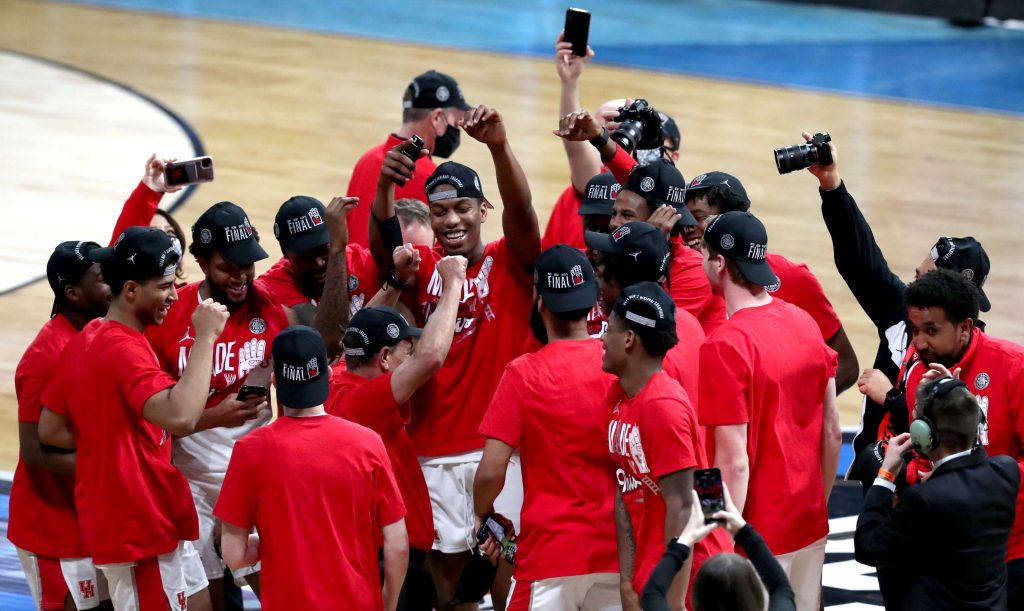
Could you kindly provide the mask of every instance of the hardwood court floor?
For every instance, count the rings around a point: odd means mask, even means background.
[[[0,0],[0,46],[101,74],[149,94],[188,119],[217,161],[217,181],[201,188],[176,215],[186,228],[211,203],[228,198],[244,206],[263,235],[268,251],[276,253],[270,225],[279,203],[300,192],[326,199],[345,190],[350,169],[361,153],[398,126],[401,94],[412,75],[434,67],[457,76],[469,101],[496,106],[507,119],[510,139],[530,179],[538,212],[543,220],[569,178],[561,145],[550,133],[557,120],[558,84],[551,61],[343,37],[290,30],[18,0]],[[994,308],[985,318],[992,334],[1024,342],[1024,323],[1014,313],[1024,271],[1018,263],[1020,220],[1024,207],[1024,121],[1018,116],[956,110],[593,65],[584,76],[583,101],[590,108],[610,97],[645,97],[677,119],[683,134],[682,171],[688,177],[713,169],[727,170],[743,179],[757,213],[769,227],[770,249],[811,265],[834,302],[864,366],[871,363],[876,345],[875,332],[834,270],[830,242],[821,220],[815,179],[805,174],[777,176],[770,153],[773,147],[797,142],[801,129],[831,131],[847,184],[862,206],[894,269],[907,279],[938,235],[975,235],[992,256],[993,272],[986,287]],[[13,469],[17,450],[13,372],[21,353],[48,315],[52,298],[44,282],[0,298],[0,468]],[[485,148],[465,137],[455,158],[479,169],[485,188],[496,194],[492,167]],[[849,390],[841,399],[844,424],[856,424],[860,395]],[[94,138],[145,143],[146,133],[117,133],[97,124]],[[485,237],[496,238],[501,228],[496,215],[485,227]],[[74,214],[73,200],[65,195],[55,214]],[[87,141],[77,141],[84,163],[94,163]],[[65,142],[37,142],[39,148],[66,146]],[[4,174],[15,171],[14,160],[5,160]],[[112,220],[122,199],[110,203]],[[38,239],[54,242],[41,227]],[[81,237],[103,240],[107,234]]]

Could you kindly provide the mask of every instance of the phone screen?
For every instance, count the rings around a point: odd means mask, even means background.
[[[260,386],[243,386],[239,391],[237,397],[238,401],[242,401],[259,396],[264,397],[268,395],[268,389]]]
[[[591,14],[584,9],[570,8],[566,11],[566,16],[564,30],[564,41],[572,44],[572,54],[582,57],[586,56],[588,43],[589,29]]]
[[[700,469],[694,472],[694,488],[698,496],[706,525],[715,521],[711,517],[717,512],[725,509],[724,495],[721,474],[718,468]]]

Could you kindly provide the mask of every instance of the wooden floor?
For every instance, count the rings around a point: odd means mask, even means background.
[[[511,140],[529,178],[542,219],[569,178],[560,143],[550,133],[557,120],[558,84],[551,61],[329,36],[305,32],[34,2],[0,0],[0,46],[98,73],[150,95],[188,119],[217,161],[217,181],[200,189],[176,215],[186,228],[211,203],[227,199],[243,205],[275,253],[270,227],[278,205],[293,194],[304,193],[327,199],[344,191],[352,165],[364,150],[380,141],[399,124],[401,94],[412,75],[434,67],[457,76],[470,103],[496,106],[508,120]],[[743,179],[758,215],[768,226],[771,250],[809,263],[827,289],[864,364],[870,364],[876,344],[874,331],[833,268],[830,242],[821,220],[815,179],[805,173],[778,177],[772,161],[771,148],[797,142],[802,129],[832,132],[847,184],[863,207],[892,265],[907,278],[938,235],[975,235],[992,257],[993,272],[986,287],[994,309],[986,318],[991,334],[1024,342],[1024,322],[1013,313],[1024,279],[1024,267],[1018,264],[1024,196],[1024,122],[1018,118],[695,78],[593,65],[584,76],[584,104],[592,108],[608,97],[645,97],[677,119],[683,133],[682,169],[687,178],[713,168],[728,171]],[[52,297],[44,282],[0,298],[0,469],[13,469],[17,451],[13,371],[22,352],[48,315]],[[485,148],[465,137],[456,158],[480,170],[483,182],[495,192],[493,172]],[[146,145],[146,134],[96,126],[95,139]],[[854,390],[841,397],[844,424],[856,424],[860,398]],[[95,163],[88,140],[77,140],[82,160]],[[60,214],[73,214],[73,194],[54,193],[66,202]],[[495,238],[501,227],[494,221],[484,228],[486,237]],[[66,141],[38,142],[39,149],[69,146]],[[13,168],[5,158],[2,181]],[[40,230],[39,240],[57,242]],[[127,193],[130,183],[113,189]],[[106,234],[81,237],[105,240]]]

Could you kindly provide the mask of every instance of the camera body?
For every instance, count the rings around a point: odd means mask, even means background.
[[[209,155],[167,164],[164,171],[165,177],[165,184],[170,187],[196,184],[212,181],[214,177],[213,160]]]
[[[630,106],[620,108],[615,120],[620,126],[610,137],[631,155],[635,149],[659,149],[663,144],[661,127],[662,121],[660,114],[643,99],[637,99]]]
[[[826,166],[834,163],[829,145],[831,138],[829,133],[816,133],[809,142],[775,149],[774,154],[776,165],[780,175],[807,168],[815,164]]]

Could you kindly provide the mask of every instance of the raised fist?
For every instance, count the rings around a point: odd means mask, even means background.
[[[223,330],[229,315],[226,306],[208,298],[201,303],[192,314],[191,321],[196,333],[196,341],[203,339],[210,341],[215,340]]]

